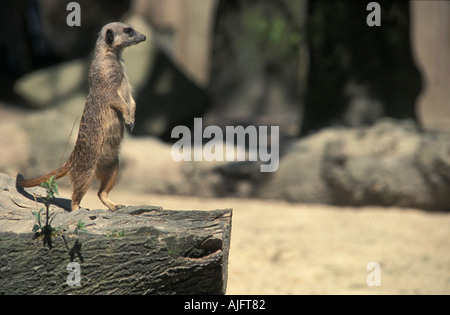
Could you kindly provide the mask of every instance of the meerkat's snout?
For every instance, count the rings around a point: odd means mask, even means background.
[[[146,36],[142,34],[140,34],[141,37],[140,42],[145,41],[146,40]]]
[[[146,36],[140,33],[133,28],[131,27],[125,27],[124,29],[124,33],[130,38],[132,42],[129,44],[132,45],[139,44],[139,43],[144,41],[146,40]]]
[[[136,45],[137,44],[146,40],[146,36],[137,32],[135,32],[139,35],[137,35],[135,41],[136,41]]]

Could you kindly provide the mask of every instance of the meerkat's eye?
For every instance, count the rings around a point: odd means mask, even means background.
[[[128,27],[124,29],[124,33],[129,35],[131,37],[135,35],[135,32],[133,28]]]

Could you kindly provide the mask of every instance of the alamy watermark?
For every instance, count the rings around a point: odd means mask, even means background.
[[[67,11],[71,11],[67,16],[66,21],[67,25],[71,27],[74,26],[81,26],[81,7],[79,3],[77,2],[71,2],[67,4],[66,9]]]
[[[81,271],[80,264],[76,262],[71,262],[67,264],[66,270],[70,272],[66,279],[66,283],[71,287],[77,286],[81,286]]]
[[[172,158],[177,161],[261,161],[260,172],[274,172],[278,170],[279,164],[279,126],[270,126],[270,133],[268,126],[248,126],[244,128],[243,126],[226,126],[225,131],[225,138],[223,130],[219,126],[211,125],[203,129],[203,123],[202,118],[194,118],[193,135],[187,126],[176,126],[171,133],[171,138],[179,140],[173,144],[171,151]],[[207,142],[203,145],[203,139],[212,139]]]
[[[372,271],[367,275],[366,282],[369,287],[377,286],[381,286],[381,267],[379,263],[377,262],[369,262],[366,268],[367,271]]]
[[[367,25],[371,27],[376,26],[381,26],[381,8],[379,3],[375,2],[371,2],[367,4],[366,9],[367,11],[371,11],[368,15],[366,19],[366,21]]]
[[[71,2],[67,4],[66,10],[71,11],[66,18],[66,22],[68,26],[81,26],[81,5],[77,2]],[[367,4],[366,9],[368,11],[372,11],[368,15],[366,19],[367,25],[371,27],[374,26],[381,26],[381,8],[379,2],[371,2]]]

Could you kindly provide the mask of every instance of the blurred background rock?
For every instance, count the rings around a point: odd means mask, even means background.
[[[118,187],[135,191],[206,196],[230,196],[283,199],[288,201],[356,205],[395,205],[436,210],[450,210],[450,145],[450,57],[450,3],[443,1],[377,1],[381,8],[381,27],[369,27],[366,23],[368,1],[247,0],[78,0],[81,7],[81,27],[69,27],[66,23],[68,0],[3,0],[0,4],[0,171],[12,175],[20,171],[28,177],[41,175],[55,168],[67,158],[74,145],[87,91],[87,75],[97,34],[105,23],[118,20],[130,23],[149,38],[146,42],[125,51],[124,57],[137,104],[135,133],[127,136],[123,146]],[[193,117],[203,117],[203,125],[280,125],[280,169],[272,174],[261,174],[253,163],[201,162],[173,162],[170,153],[172,128],[178,125],[193,126]]]

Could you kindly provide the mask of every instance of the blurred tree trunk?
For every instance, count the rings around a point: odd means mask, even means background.
[[[200,86],[204,87],[209,84],[209,76],[210,72],[212,36],[213,19],[217,4],[217,0],[182,0],[180,6],[181,13],[180,16],[180,27],[178,31],[178,36],[175,54],[177,60],[180,60],[182,65],[185,70]]]
[[[303,135],[331,124],[340,124],[352,126],[359,126],[373,123],[384,116],[402,119],[415,119],[415,102],[421,88],[421,76],[411,56],[409,26],[409,3],[405,1],[377,1],[381,8],[381,27],[371,27],[367,25],[366,18],[369,13],[366,8],[368,1],[351,1],[347,0],[333,1],[317,0],[309,3],[308,32],[308,41],[311,59],[304,113],[302,120],[301,131]]]
[[[425,83],[425,88],[417,103],[417,112],[424,129],[445,129],[450,130],[450,34],[450,2],[444,1],[411,1],[411,14],[412,50],[417,64],[421,70]]]
[[[289,0],[272,1],[250,0],[246,1],[234,0],[221,0],[218,5],[214,29],[214,37],[210,91],[214,101],[214,107],[207,117],[209,123],[221,126],[231,124],[256,125],[276,125],[280,127],[281,136],[298,136],[300,109],[299,98],[306,86],[299,84],[299,77],[306,76],[307,70],[307,58],[299,60],[307,55],[304,48],[306,43],[305,30],[307,1]]]
[[[159,44],[163,45],[165,51],[182,70],[199,86],[204,87],[209,84],[209,79],[213,21],[218,0],[138,0],[134,3],[133,12],[145,17],[155,29]]]
[[[298,7],[294,12],[298,12],[298,19],[300,34],[303,34],[299,44],[299,71],[298,75],[299,95],[299,100],[303,109],[306,94],[309,70],[309,64],[310,60],[309,53],[309,48],[308,43],[306,37],[306,30],[308,14],[308,0],[303,0],[301,1],[294,1]]]

